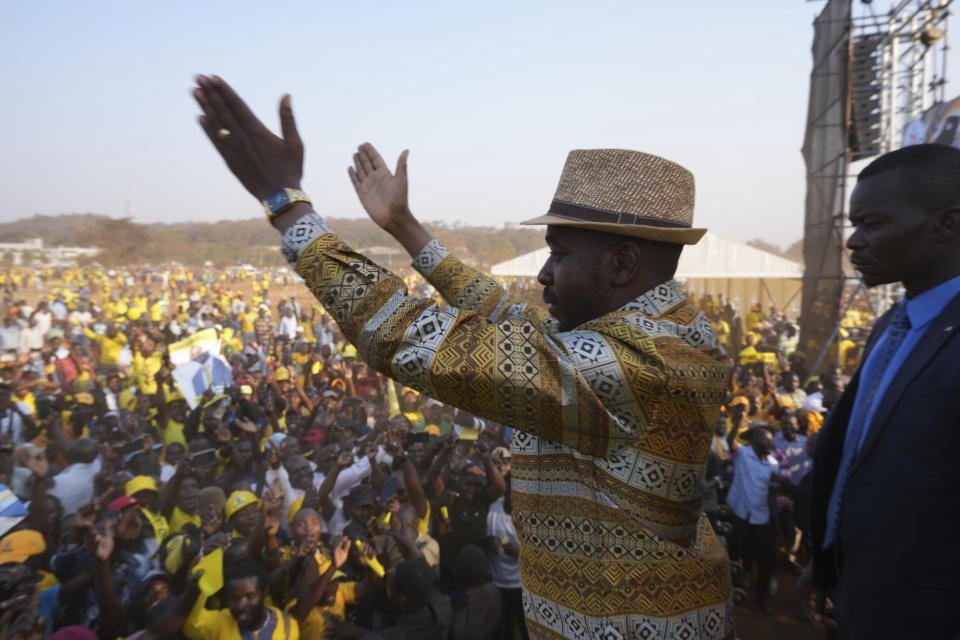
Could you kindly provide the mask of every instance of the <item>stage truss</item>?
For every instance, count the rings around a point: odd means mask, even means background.
[[[807,166],[807,191],[804,242],[805,271],[801,320],[801,347],[812,360],[811,372],[818,372],[822,361],[837,361],[836,339],[843,313],[857,293],[865,291],[857,276],[852,274],[846,255],[845,240],[849,233],[847,218],[848,194],[855,178],[852,167],[859,171],[859,162],[900,147],[906,126],[945,97],[948,17],[952,0],[897,0],[882,14],[874,2],[829,0],[814,23],[815,27],[808,122],[803,151]],[[891,299],[890,289],[870,294],[875,312],[882,312]]]

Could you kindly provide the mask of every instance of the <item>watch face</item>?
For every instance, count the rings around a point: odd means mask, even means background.
[[[273,211],[285,206],[289,203],[289,197],[286,190],[281,190],[268,197],[267,201],[269,208]]]

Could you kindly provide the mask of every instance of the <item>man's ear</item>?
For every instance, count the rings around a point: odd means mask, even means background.
[[[611,268],[610,280],[613,286],[624,286],[632,282],[640,269],[643,261],[643,249],[639,243],[626,240],[616,244],[609,253]]]
[[[955,241],[960,234],[960,206],[952,206],[936,212],[935,232],[938,240]]]

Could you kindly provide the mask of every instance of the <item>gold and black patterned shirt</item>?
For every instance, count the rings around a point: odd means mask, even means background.
[[[728,372],[708,319],[687,301],[676,281],[665,282],[616,311],[566,332],[557,332],[554,320],[541,310],[513,301],[496,281],[464,265],[434,240],[415,257],[414,264],[453,308],[442,309],[432,300],[409,297],[401,279],[349,248],[317,214],[308,214],[284,233],[283,252],[357,348],[359,356],[379,371],[438,400],[514,428],[512,478],[514,518],[519,538],[524,607],[531,638],[732,638],[733,624],[729,562],[701,509],[706,460],[711,443],[713,425],[725,395]]]

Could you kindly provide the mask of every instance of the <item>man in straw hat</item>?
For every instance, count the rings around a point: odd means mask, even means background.
[[[720,638],[734,635],[728,560],[701,510],[705,463],[728,375],[708,320],[689,303],[672,277],[683,245],[697,242],[705,230],[692,228],[694,189],[692,175],[677,164],[646,154],[618,149],[571,152],[548,214],[529,223],[546,224],[551,256],[539,274],[550,315],[510,299],[498,283],[461,263],[417,222],[407,207],[406,151],[392,175],[372,145],[360,146],[349,173],[361,201],[373,221],[393,235],[414,258],[414,265],[455,308],[443,310],[431,300],[409,297],[401,279],[348,247],[313,209],[300,187],[303,153],[288,95],[280,103],[282,137],[273,136],[221,78],[198,76],[194,95],[204,112],[199,122],[242,185],[263,203],[273,225],[283,234],[282,251],[358,350],[358,356],[374,368],[427,395],[519,430],[513,442],[513,516],[519,536],[524,608],[530,635],[536,638]]]

